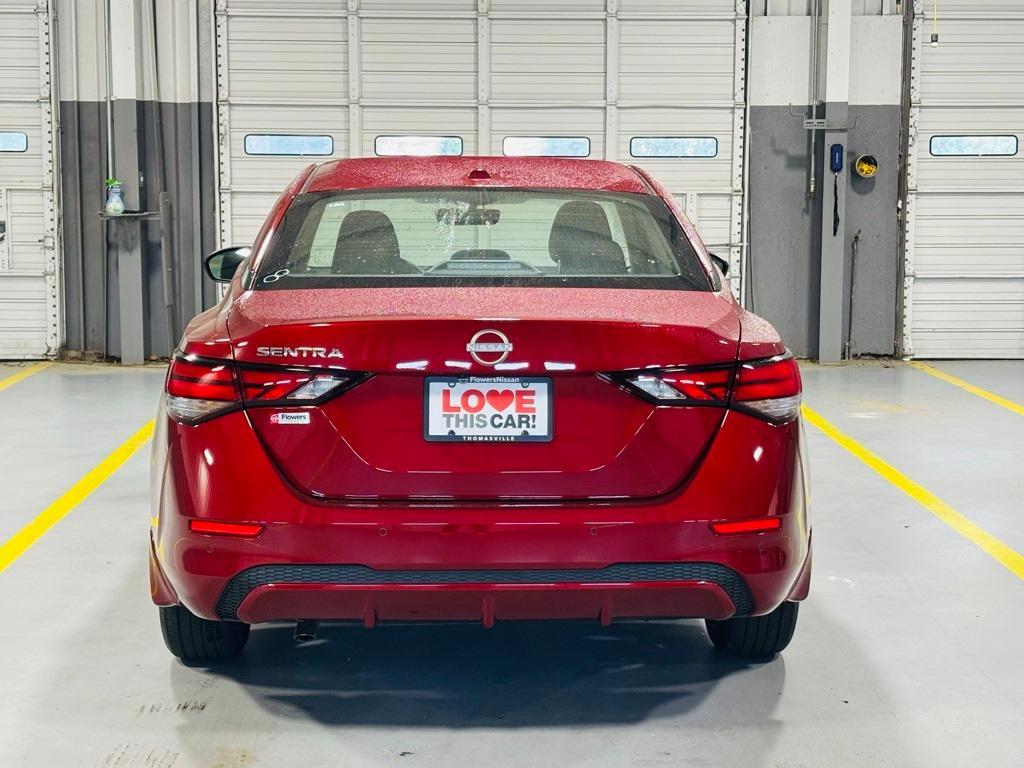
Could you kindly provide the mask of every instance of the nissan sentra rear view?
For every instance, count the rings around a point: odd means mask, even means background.
[[[735,302],[723,260],[709,254],[677,202],[655,179],[637,168],[607,162],[542,158],[440,157],[332,161],[307,167],[282,193],[251,247],[222,249],[207,259],[209,275],[228,284],[222,302],[190,322],[171,363],[157,421],[152,476],[151,585],[168,648],[183,660],[208,662],[239,654],[254,623],[296,622],[301,637],[314,636],[319,622],[472,621],[579,619],[601,623],[642,619],[704,619],[713,645],[744,656],[769,657],[787,646],[809,584],[811,540],[799,418],[800,371],[773,328]]]

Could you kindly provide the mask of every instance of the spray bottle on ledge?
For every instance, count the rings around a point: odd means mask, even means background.
[[[124,213],[125,209],[125,205],[123,197],[121,183],[118,179],[112,178],[105,180],[107,195],[104,207],[105,213],[112,215],[120,215]]]

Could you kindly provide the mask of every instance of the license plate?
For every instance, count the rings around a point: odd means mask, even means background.
[[[552,440],[552,382],[550,378],[505,376],[485,377],[466,376],[462,377],[427,377],[424,404],[424,436],[427,441],[440,442],[548,442]]]

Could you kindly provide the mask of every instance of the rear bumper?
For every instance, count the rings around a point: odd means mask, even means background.
[[[375,621],[411,619],[493,621],[503,619],[681,617],[724,619],[734,615],[762,615],[785,600],[805,597],[810,538],[797,426],[773,427],[746,416],[730,413],[698,472],[676,496],[645,504],[487,505],[393,504],[329,505],[295,495],[260,451],[238,445],[246,433],[217,427],[233,415],[185,431],[165,423],[154,444],[154,494],[156,518],[152,554],[153,601],[161,605],[180,603],[199,616],[250,622],[303,619]],[[258,522],[266,526],[258,538],[246,539],[194,534],[187,529],[190,518]],[[780,515],[783,527],[769,533],[716,536],[709,521]],[[188,443],[200,431],[205,452]],[[246,466],[232,466],[233,456],[246,456]],[[221,432],[230,445],[218,445]]]
[[[735,571],[716,564],[690,563],[632,564],[613,565],[603,569],[378,571],[360,566],[328,565],[272,565],[250,568],[230,579],[215,608],[219,617],[255,623],[276,618],[353,619],[372,627],[379,620],[445,619],[481,621],[488,626],[498,619],[596,618],[607,624],[614,618],[646,616],[724,618],[737,614],[746,615],[753,609],[753,599],[743,579]]]

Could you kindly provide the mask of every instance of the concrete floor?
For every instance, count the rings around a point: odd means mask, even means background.
[[[0,766],[11,766],[538,766],[785,766],[1004,767],[1024,765],[1024,582],[1006,568],[810,426],[816,577],[790,649],[762,666],[733,662],[711,652],[698,622],[617,625],[607,631],[588,624],[500,624],[490,632],[476,626],[327,627],[317,643],[296,648],[286,626],[255,629],[242,661],[215,670],[182,667],[164,650],[147,590],[148,456],[144,449],[0,575]],[[899,362],[805,367],[806,400],[818,412],[1017,551],[1024,551],[1024,418]],[[0,544],[30,520],[151,417],[164,371],[64,364],[51,367],[0,392]],[[936,363],[937,367],[1024,404],[1024,362]],[[18,369],[0,365],[0,379]]]

